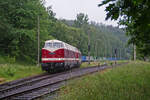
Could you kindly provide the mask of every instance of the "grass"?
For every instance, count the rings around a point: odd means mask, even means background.
[[[103,65],[104,64],[111,65],[115,64],[115,61],[99,61],[95,62],[90,62],[90,64],[87,63],[89,62],[83,62],[80,67],[83,68],[93,66]],[[129,61],[125,60],[120,60],[116,62],[118,63],[116,64],[119,64],[124,63]]]
[[[13,64],[0,64],[0,83],[2,83],[18,79],[30,76],[36,75],[42,73],[42,71],[40,67],[35,66],[31,65],[27,65]]]
[[[149,100],[150,96],[150,63],[137,61],[138,62],[130,62],[130,64],[124,65],[121,67],[117,67],[109,70],[91,75],[85,76],[77,80],[70,81],[68,85],[64,87],[60,90],[60,94],[58,98],[56,99],[61,100]]]
[[[0,84],[6,82],[22,78],[30,76],[37,75],[41,73],[43,73],[40,67],[38,67],[34,65],[32,65],[26,62],[22,62],[16,61],[15,57],[5,56],[0,56]]]
[[[97,65],[102,63],[99,62],[90,62],[90,64],[87,63],[89,62],[83,62],[80,67],[83,68],[93,66],[97,66]]]

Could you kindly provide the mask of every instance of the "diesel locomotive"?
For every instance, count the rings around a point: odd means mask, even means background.
[[[45,45],[43,49],[42,47],[42,62],[41,67],[42,65],[42,70],[49,72],[53,72],[54,70],[65,69],[69,69],[75,67],[79,67],[81,63],[81,52],[75,47],[64,42],[57,40],[47,40],[46,42],[45,40]]]

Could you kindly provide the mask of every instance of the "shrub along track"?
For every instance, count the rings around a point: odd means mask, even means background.
[[[79,68],[70,70],[70,71],[63,72],[50,75],[48,74],[43,74],[31,77],[18,80],[10,82],[0,85],[0,100],[4,100],[2,99],[9,100],[30,100],[38,98],[46,94],[48,94],[56,91],[60,89],[61,86],[65,84],[65,81],[71,79],[83,76],[84,75],[90,74],[95,72],[103,70],[107,68],[111,68],[113,66],[94,66],[96,67]],[[117,64],[116,66],[118,66]]]

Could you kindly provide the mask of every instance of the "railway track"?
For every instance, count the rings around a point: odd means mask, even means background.
[[[46,94],[48,94],[56,91],[59,90],[60,86],[64,85],[66,80],[67,80],[79,77],[87,74],[94,73],[94,72],[108,68],[112,67],[110,66],[102,66],[98,67],[94,66],[96,67],[80,68],[71,70],[66,72],[61,72],[63,73],[48,75],[50,74],[44,74],[32,77],[19,80],[15,81],[0,85],[0,100],[32,100],[42,96]]]

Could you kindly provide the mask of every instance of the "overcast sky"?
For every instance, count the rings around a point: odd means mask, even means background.
[[[69,19],[75,19],[77,14],[79,13],[83,13],[87,14],[90,20],[90,21],[94,21],[109,25],[117,26],[117,22],[111,21],[110,20],[106,21],[105,20],[106,14],[104,10],[105,10],[105,7],[100,7],[96,6],[103,0],[46,0],[46,6],[50,6],[51,5],[53,10],[56,14],[57,19],[58,18]]]

